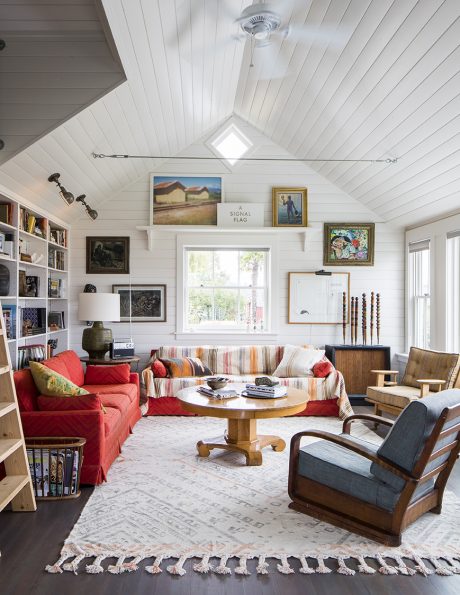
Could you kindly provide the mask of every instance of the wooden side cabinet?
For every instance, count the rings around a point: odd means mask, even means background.
[[[389,346],[375,345],[325,345],[325,355],[332,363],[344,376],[346,391],[350,397],[361,398],[365,396],[367,387],[375,384],[375,374],[370,373],[372,369],[382,369],[386,370],[390,369],[391,357]]]

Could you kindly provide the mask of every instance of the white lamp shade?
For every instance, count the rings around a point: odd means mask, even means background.
[[[120,295],[111,293],[81,293],[79,296],[79,303],[78,314],[79,320],[102,321],[112,321],[116,322],[120,321]]]

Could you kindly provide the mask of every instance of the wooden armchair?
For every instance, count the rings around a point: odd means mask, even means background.
[[[411,402],[446,389],[455,388],[460,388],[460,358],[459,354],[444,353],[411,347],[410,353],[404,376],[400,385],[396,380],[398,372],[393,370],[372,370],[376,375],[376,384],[367,388],[367,401],[374,404],[374,415],[380,415],[385,412],[398,416],[404,408]],[[387,376],[391,380],[385,380]]]
[[[460,451],[460,390],[452,389],[411,403],[395,422],[372,415],[352,415],[344,421],[342,434],[337,435],[322,431],[305,431],[294,435],[291,442],[288,491],[292,501],[289,506],[298,511],[390,546],[400,546],[402,533],[406,527],[427,511],[440,514],[445,485]],[[351,423],[358,418],[393,427],[380,446],[349,436]],[[302,436],[313,436],[321,439],[303,448],[299,448]]]

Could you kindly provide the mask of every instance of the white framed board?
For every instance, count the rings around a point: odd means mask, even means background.
[[[325,274],[318,274],[314,272],[290,272],[289,277],[288,324],[343,324],[343,296],[345,292],[346,308],[346,322],[349,323],[350,301],[350,273],[344,272]]]

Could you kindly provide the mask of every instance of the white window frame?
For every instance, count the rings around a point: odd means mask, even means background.
[[[205,337],[225,336],[231,338],[257,337],[274,338],[278,333],[279,307],[279,297],[278,288],[279,284],[278,269],[278,238],[272,235],[259,240],[248,240],[246,236],[240,240],[235,239],[235,234],[220,234],[208,234],[213,237],[202,237],[198,239],[194,236],[183,234],[178,234],[176,242],[177,256],[177,273],[176,286],[177,290],[176,309],[176,338]],[[267,282],[268,286],[267,307],[267,330],[262,331],[228,330],[187,330],[185,324],[186,290],[184,279],[186,268],[186,248],[200,248],[201,247],[220,249],[224,248],[257,250],[262,249],[268,250],[267,265]]]
[[[446,242],[446,342],[446,350],[458,353],[460,350],[460,229],[452,232],[447,233]]]
[[[431,344],[431,289],[432,285],[431,276],[431,245],[430,240],[420,240],[408,243],[408,285],[407,289],[408,321],[408,341],[411,346],[416,346],[422,348],[429,349]],[[429,290],[428,294],[421,295],[419,286],[421,282],[422,270],[421,256],[424,252],[428,255],[428,260]],[[423,334],[421,329],[416,328],[416,321],[424,319],[423,327],[428,328],[430,343],[426,342],[426,330]],[[424,333],[423,341],[419,340]],[[414,267],[410,266],[413,260]]]

